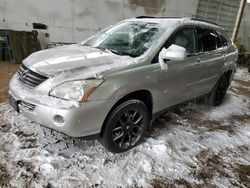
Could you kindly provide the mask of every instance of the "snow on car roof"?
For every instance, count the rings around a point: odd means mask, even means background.
[[[183,17],[156,17],[142,16],[141,16],[133,18],[127,20],[132,21],[139,21],[155,23],[159,23],[163,24],[166,23],[167,25],[175,23],[187,23],[194,24],[205,25],[223,29],[217,24],[210,21],[195,18]]]

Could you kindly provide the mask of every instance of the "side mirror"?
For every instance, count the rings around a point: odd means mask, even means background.
[[[164,60],[177,61],[183,61],[185,60],[187,56],[187,52],[186,49],[180,46],[176,45],[172,45],[167,49],[163,49],[164,51],[162,55],[164,56],[162,57]]]

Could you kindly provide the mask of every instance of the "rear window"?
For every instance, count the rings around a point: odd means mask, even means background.
[[[223,35],[219,34],[220,37],[223,45],[224,47],[229,45],[229,43],[225,37]]]
[[[224,46],[222,40],[218,33],[216,33],[217,37],[217,49],[225,47]]]
[[[199,46],[199,51],[201,52],[205,52],[212,51],[217,49],[217,39],[218,37],[214,31],[209,29],[203,29],[199,28],[198,30]]]

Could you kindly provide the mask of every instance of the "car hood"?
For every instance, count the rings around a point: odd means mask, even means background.
[[[114,68],[127,65],[132,63],[134,59],[128,56],[122,56],[116,55],[108,51],[105,51],[98,49],[90,47],[77,45],[67,45],[69,46],[64,46],[41,51],[34,53],[28,57],[23,61],[26,66],[33,71],[43,73],[48,75],[52,75],[63,72],[67,72],[71,70],[89,70],[91,67],[91,70],[96,70],[93,72],[97,73]],[[98,66],[99,68],[100,71],[98,71]]]

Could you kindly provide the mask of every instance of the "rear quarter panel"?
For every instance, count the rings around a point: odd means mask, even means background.
[[[220,76],[224,74],[226,72],[230,70],[231,70],[233,74],[232,75],[230,81],[231,81],[236,70],[236,68],[238,57],[238,50],[228,34],[225,30],[219,28],[217,31],[218,32],[224,36],[229,42],[230,43],[228,47],[225,51],[224,53],[226,57],[226,62],[223,67],[219,72]]]

